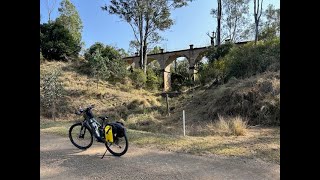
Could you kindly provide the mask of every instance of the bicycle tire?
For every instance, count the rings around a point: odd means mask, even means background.
[[[124,138],[125,142],[125,147],[122,152],[117,152],[113,151],[110,147],[114,144],[112,143],[110,143],[106,142],[105,145],[108,151],[115,156],[121,156],[125,154],[127,152],[129,144],[128,141],[126,131],[124,132],[124,136],[120,138]]]
[[[82,123],[80,121],[79,123],[73,124],[69,129],[69,138],[72,144],[76,147],[80,149],[88,149],[93,143],[93,136],[91,130],[86,126],[85,125],[82,127]],[[82,146],[78,144],[74,141],[74,139],[72,135],[72,133],[75,127],[78,127],[76,126],[80,126],[81,131],[82,131],[81,127],[84,128],[85,128],[84,131],[85,132],[89,132],[90,137],[89,138],[89,144],[85,146]],[[86,133],[83,134],[86,135]]]

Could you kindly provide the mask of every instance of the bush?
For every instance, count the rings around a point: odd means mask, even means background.
[[[190,79],[189,72],[189,63],[187,59],[185,59],[181,61],[177,61],[176,73],[172,73],[175,71],[171,70],[171,78],[172,90],[175,91],[179,91],[184,87],[193,85],[193,80]]]
[[[256,46],[254,43],[249,43],[245,45],[237,47],[232,48],[229,54],[225,58],[227,65],[228,71],[227,73],[228,79],[233,76],[237,78],[245,78],[270,70],[277,71],[280,67],[280,42],[278,38],[273,40],[264,42],[258,42]],[[269,67],[273,66],[273,68]]]
[[[211,47],[206,53],[206,57],[207,57],[209,62],[211,63],[218,59],[222,58],[228,54],[230,50],[233,46],[233,44],[231,43],[227,43],[216,47]]]
[[[204,85],[209,82],[213,79],[215,79],[217,83],[224,83],[227,75],[227,65],[225,60],[224,59],[220,59],[204,65],[202,69],[199,73],[199,77],[200,83]]]
[[[145,87],[146,82],[147,80],[147,76],[145,75],[143,70],[141,69],[134,69],[130,76],[130,77],[133,82],[133,83],[136,87],[137,88],[141,88]]]
[[[57,69],[45,74],[44,74],[42,79],[41,80],[40,108],[43,115],[51,117],[55,120],[55,118],[59,109],[63,105],[64,101],[63,102],[64,89],[60,80],[59,81],[59,77],[61,74],[61,69]]]
[[[280,70],[280,42],[278,38],[267,41],[259,41],[256,46],[253,42],[240,46],[235,46],[227,45],[218,52],[224,52],[219,55],[217,55],[215,50],[209,50],[208,53],[209,63],[204,65],[202,69],[199,72],[199,78],[201,83],[205,84],[209,82],[214,79],[218,82],[224,82],[228,81],[231,77],[238,78],[246,78],[267,71],[276,71]],[[214,59],[218,57],[220,59]],[[229,52],[226,54],[224,53]]]
[[[118,82],[122,82],[128,75],[128,71],[126,69],[126,64],[121,58],[120,52],[115,48],[111,46],[106,46],[102,43],[97,42],[89,48],[86,51],[85,55],[85,59],[89,62],[91,69],[92,73],[100,73],[100,77],[102,77],[102,79],[107,80],[114,83]]]
[[[41,24],[40,27],[41,34],[40,39],[40,47],[42,54],[43,55],[45,59],[52,60],[67,60],[71,58],[76,58],[80,52],[81,48],[80,44],[76,42],[69,31],[59,22],[55,21],[55,22]]]
[[[89,56],[88,55],[88,60],[90,67],[91,71],[91,75],[97,78],[97,79],[101,79],[106,80],[110,77],[110,71],[107,65],[106,65],[109,60],[108,58],[104,58],[101,53],[100,50],[96,50],[96,52]]]
[[[204,85],[210,82],[211,80],[216,78],[216,72],[214,68],[212,63],[209,63],[204,65],[201,71],[199,71],[199,80],[202,85]]]
[[[106,57],[111,60],[120,59],[121,59],[121,52],[120,54],[121,49],[118,49],[112,46],[106,45],[100,42],[97,42],[95,43],[87,49],[84,55],[87,60],[98,50],[101,52],[101,56],[104,57]]]
[[[159,88],[159,78],[152,69],[147,69],[147,76],[146,87],[150,90],[155,90]]]
[[[109,67],[110,72],[110,76],[108,80],[108,81],[113,82],[119,82],[123,83],[125,82],[125,78],[127,77],[129,73],[126,68],[126,62],[121,59],[114,59],[112,60],[107,62],[107,66]]]

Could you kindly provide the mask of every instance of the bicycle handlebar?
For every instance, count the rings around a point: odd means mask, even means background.
[[[80,115],[84,112],[89,110],[93,109],[95,105],[94,104],[89,106],[84,110],[80,107],[78,111],[76,110],[75,114]]]

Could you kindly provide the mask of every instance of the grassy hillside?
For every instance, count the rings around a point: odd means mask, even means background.
[[[234,79],[223,85],[216,86],[208,85],[169,99],[171,115],[166,116],[166,106],[164,98],[157,96],[158,92],[150,92],[133,88],[129,80],[122,84],[113,84],[103,81],[99,81],[98,89],[95,80],[81,73],[82,63],[45,62],[40,67],[42,76],[47,72],[57,68],[62,68],[61,80],[65,90],[65,103],[58,110],[58,120],[54,122],[43,114],[39,114],[41,118],[40,127],[42,133],[55,133],[63,136],[67,135],[68,129],[74,121],[82,118],[73,114],[75,109],[80,106],[84,107],[91,104],[96,104],[94,111],[95,115],[106,114],[110,116],[112,120],[122,120],[128,128],[129,141],[137,146],[154,148],[171,151],[192,153],[201,155],[206,154],[218,154],[228,156],[256,157],[271,162],[280,163],[280,127],[264,127],[250,126],[257,124],[280,124],[279,114],[280,94],[280,72],[269,72],[246,79]],[[186,110],[186,137],[183,137],[182,118],[182,110]],[[247,128],[242,126],[242,121],[247,121],[249,125]],[[240,131],[242,136],[236,136],[236,131]]]
[[[58,119],[65,120],[71,120],[76,117],[73,114],[75,110],[80,106],[85,107],[92,104],[96,104],[94,112],[98,115],[101,114],[107,114],[118,120],[122,119],[123,120],[127,115],[123,107],[127,107],[133,102],[147,108],[160,106],[159,100],[153,93],[143,90],[134,89],[130,83],[124,84],[116,83],[118,84],[113,84],[103,81],[99,81],[98,88],[95,79],[87,77],[87,76],[78,72],[81,65],[73,63],[57,62],[46,62],[41,64],[40,68],[41,72],[41,76],[48,72],[58,68],[62,69],[62,73],[60,77],[65,91],[65,103],[61,108],[59,106]],[[46,117],[41,114],[41,119],[46,119],[49,117]]]

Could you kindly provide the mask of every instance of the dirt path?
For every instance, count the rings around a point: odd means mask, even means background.
[[[280,165],[267,163],[259,160],[238,158],[233,158],[217,156],[198,156],[186,154],[158,151],[153,149],[138,148],[130,144],[128,152],[120,158],[113,156],[109,153],[102,159],[100,159],[105,150],[104,144],[94,143],[92,147],[85,151],[79,150],[71,144],[68,138],[46,134],[41,134],[40,143],[40,175],[41,179],[59,179],[63,180],[84,179],[141,179],[151,180],[164,179],[205,179],[226,180],[224,179],[251,180],[268,179],[273,180],[280,179]]]

